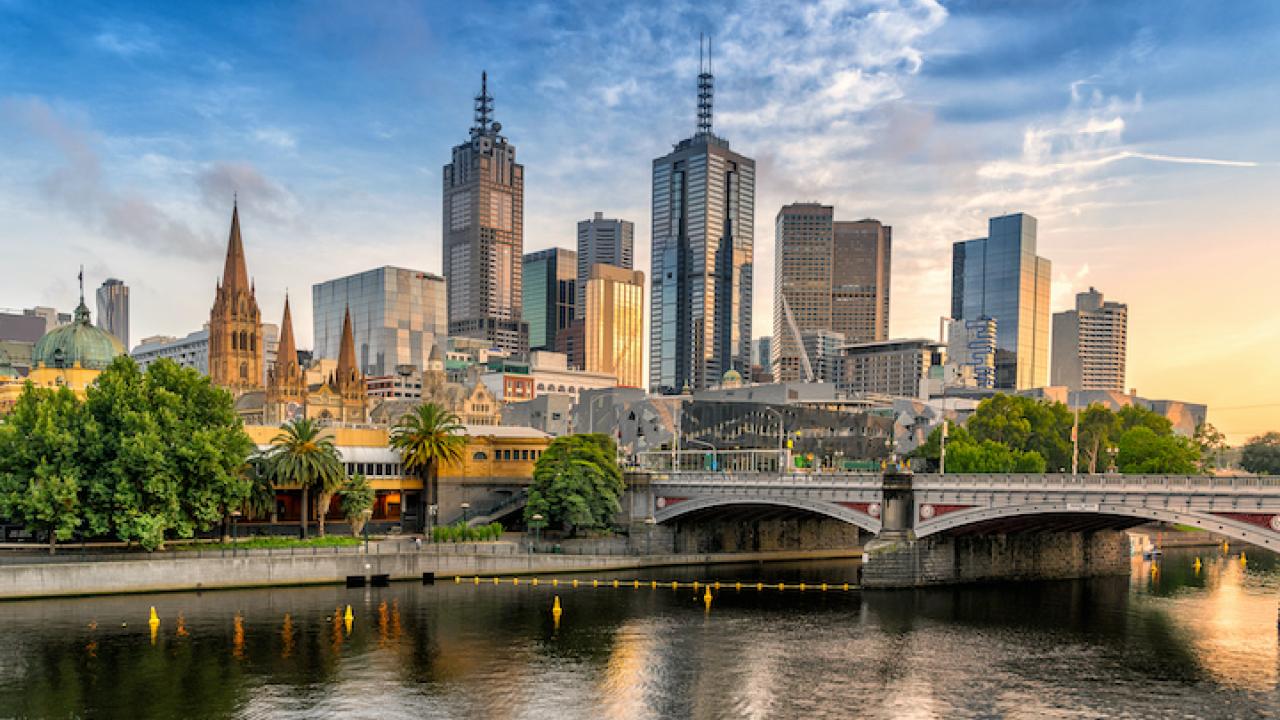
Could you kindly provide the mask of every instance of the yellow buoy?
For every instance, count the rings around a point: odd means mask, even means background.
[[[1200,558],[1196,556],[1193,566],[1195,573],[1199,573],[1202,567],[1202,563]]]
[[[634,589],[638,589],[640,586],[640,582],[638,579],[634,581]]]
[[[539,579],[536,577],[534,577],[531,582],[532,586],[537,586],[539,583]]]
[[[459,584],[461,581],[461,577],[459,576],[455,576],[455,584]]]
[[[150,606],[150,611],[149,624],[160,625],[160,620],[154,606]]]
[[[718,580],[714,584],[715,589],[718,590],[721,588],[721,584]]]
[[[1242,567],[1247,566],[1247,558],[1244,552],[1242,550],[1240,557],[1240,563]]]
[[[477,585],[481,582],[479,576],[475,576],[473,579],[473,584]]]
[[[353,621],[354,617],[351,605],[347,604],[345,612],[343,616],[344,621],[349,622]]]
[[[579,586],[579,580],[575,578],[572,582],[573,587],[576,588]]]
[[[500,578],[498,577],[494,577],[493,580],[493,584],[495,585],[499,585],[500,583]]]
[[[780,592],[781,591],[785,590],[785,583],[779,583],[777,588]]]
[[[554,577],[552,583],[553,587],[558,587],[558,579],[554,579]]]
[[[513,585],[519,585],[519,579],[518,577],[514,577],[512,581]]]
[[[822,591],[826,591],[828,588],[827,583],[822,583],[821,585],[821,589]]]
[[[757,591],[759,591],[763,590],[763,583],[762,583],[757,582],[756,587]]]
[[[651,582],[651,589],[656,589],[658,585],[657,581],[655,580]]]
[[[618,588],[619,586],[619,581],[615,579],[612,583],[612,587],[614,588]]]
[[[671,584],[671,589],[674,590],[678,589],[678,585],[679,585],[677,581],[673,581]]]
[[[558,615],[562,613],[562,608],[559,596],[554,596],[554,600],[552,612]]]
[[[711,593],[710,587],[708,584],[703,600],[707,611],[709,611],[712,603],[713,597]]]
[[[799,588],[798,589],[803,592],[806,588],[806,584],[802,582],[802,583],[799,584]]]
[[[699,582],[695,580],[692,584],[692,588],[696,591],[699,587]]]
[[[850,587],[849,583],[844,583],[843,586],[843,590],[848,591]]]
[[[735,582],[735,590],[741,590],[742,585],[741,582]]]

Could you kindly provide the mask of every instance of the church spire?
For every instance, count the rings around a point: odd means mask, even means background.
[[[297,362],[296,342],[295,342],[288,295],[286,294],[283,316],[278,344],[276,365],[278,369],[282,369],[290,364]]]
[[[233,207],[233,213],[222,282],[222,287],[232,291],[239,290],[250,291],[249,282],[238,214],[238,202]]]
[[[337,375],[339,382],[343,382],[350,378],[357,377],[353,332],[349,307],[345,310],[337,368]]]

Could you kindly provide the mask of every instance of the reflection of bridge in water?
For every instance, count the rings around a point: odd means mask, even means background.
[[[733,526],[754,528],[786,518],[822,518],[851,525],[877,537],[867,545],[875,562],[877,548],[914,552],[912,577],[929,576],[929,563],[946,565],[954,580],[1057,574],[1042,567],[1049,555],[1063,556],[1053,562],[1069,565],[1063,575],[1093,574],[1093,570],[1118,569],[1119,531],[1154,520],[1199,528],[1280,553],[1280,476],[1060,475],[930,474],[811,471],[779,473],[774,459],[772,472],[751,468],[767,465],[769,459],[747,462],[745,452],[732,462],[708,460],[703,453],[681,453],[690,457],[628,471],[632,522],[686,530],[705,523]],[[966,578],[966,569],[980,566],[980,578]],[[704,469],[705,467],[748,466],[747,470]]]

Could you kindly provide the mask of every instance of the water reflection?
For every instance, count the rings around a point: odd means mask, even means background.
[[[7,653],[0,653],[0,716],[174,717],[178,716],[598,718],[865,717],[1208,717],[1275,716],[1280,705],[1276,613],[1280,574],[1274,557],[1251,553],[1247,563],[1212,548],[1168,554],[1154,564],[1135,561],[1131,578],[859,594],[835,589],[856,576],[856,566],[838,563],[661,570],[649,575],[586,576],[576,589],[568,578],[516,586],[467,583],[352,590],[326,588],[0,604]],[[153,646],[143,621],[153,603],[161,619]],[[720,580],[721,586],[671,589],[671,580]],[[776,590],[777,582],[807,584],[806,592]],[[551,611],[557,596],[564,611],[558,619]]]

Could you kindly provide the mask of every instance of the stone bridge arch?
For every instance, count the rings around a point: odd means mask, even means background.
[[[918,538],[948,533],[986,524],[996,524],[1003,520],[1041,516],[1084,516],[1124,518],[1142,521],[1161,521],[1197,527],[1243,542],[1280,552],[1280,513],[1217,513],[1179,508],[1130,505],[1119,503],[1034,502],[1020,505],[1004,505],[960,509],[916,522],[915,533]],[[918,517],[927,514],[917,509]]]
[[[784,497],[734,495],[730,496],[705,496],[686,499],[668,505],[654,512],[654,519],[659,525],[697,512],[718,508],[756,506],[770,506],[803,511],[842,521],[874,534],[879,534],[882,525],[878,518],[839,503],[799,497]]]

